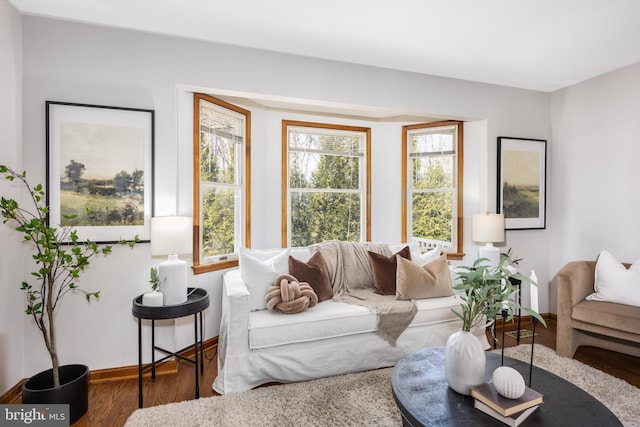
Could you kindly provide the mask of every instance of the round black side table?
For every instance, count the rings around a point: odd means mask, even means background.
[[[155,307],[142,305],[142,295],[137,296],[132,303],[132,313],[138,320],[138,367],[139,407],[143,408],[142,378],[144,369],[151,368],[152,376],[152,381],[155,381],[155,365],[171,357],[176,357],[194,364],[195,368],[195,397],[199,399],[199,383],[198,366],[200,366],[200,374],[204,373],[203,348],[203,311],[209,307],[210,300],[207,292],[200,288],[189,288],[187,301],[180,304],[159,306]],[[155,320],[173,319],[187,316],[194,315],[194,344],[174,352],[165,349],[155,345]],[[151,320],[151,329],[152,337],[151,354],[152,360],[150,364],[144,366],[142,362],[142,319]],[[184,357],[181,353],[193,347],[194,351],[194,358]],[[155,360],[155,350],[167,355],[159,360]]]

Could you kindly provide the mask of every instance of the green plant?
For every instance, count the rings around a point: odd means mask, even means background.
[[[48,226],[49,207],[45,203],[45,193],[41,184],[32,187],[26,179],[26,172],[19,174],[8,166],[0,165],[0,172],[8,181],[17,181],[25,187],[35,210],[23,209],[16,200],[4,197],[0,198],[0,212],[4,218],[3,223],[12,222],[16,224],[15,229],[23,235],[24,240],[33,244],[35,251],[32,257],[38,269],[30,274],[39,281],[39,285],[33,286],[27,282],[22,282],[21,288],[26,294],[26,314],[32,316],[41,333],[52,362],[54,387],[60,387],[59,366],[54,318],[61,299],[70,292],[77,291],[83,293],[87,301],[100,296],[100,291],[90,292],[82,289],[75,283],[82,272],[89,266],[92,259],[98,255],[109,255],[112,251],[112,245],[100,245],[90,240],[80,241],[74,228],[64,224],[58,227]],[[120,241],[132,247],[141,240],[136,235],[133,241]]]
[[[157,290],[160,283],[158,269],[154,267],[153,266],[150,270],[150,278],[149,283],[151,284],[152,290]]]
[[[505,252],[501,253],[501,259],[504,259],[503,264],[508,265],[517,266],[522,259],[523,258],[516,258],[516,256],[512,254],[512,248],[510,248]]]
[[[460,266],[458,276],[461,282],[453,286],[455,290],[464,291],[460,297],[462,301],[460,311],[451,309],[463,322],[462,330],[469,331],[473,328],[490,326],[494,321],[496,315],[502,312],[505,307],[508,312],[506,320],[510,322],[519,306],[515,297],[517,290],[511,282],[510,278],[521,280],[522,284],[527,283],[533,283],[530,278],[518,273],[512,273],[504,266],[509,256],[503,253],[498,266],[492,267],[483,264],[488,260],[484,258],[476,260],[472,267]],[[536,312],[528,308],[519,307],[537,319],[546,327],[544,319]]]

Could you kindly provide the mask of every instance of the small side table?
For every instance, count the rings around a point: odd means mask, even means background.
[[[151,368],[152,376],[152,381],[155,381],[155,368],[157,364],[171,357],[176,357],[194,364],[195,368],[195,397],[199,399],[199,383],[198,366],[200,366],[200,374],[204,373],[203,346],[203,311],[209,307],[210,300],[207,292],[200,288],[188,288],[188,301],[179,304],[154,307],[142,305],[142,295],[137,296],[132,302],[132,313],[138,320],[138,365],[139,407],[143,408],[142,377],[144,369]],[[155,345],[155,320],[173,319],[187,316],[194,315],[194,359],[179,354],[193,346],[188,346],[175,352],[164,349]],[[152,345],[151,352],[152,360],[150,364],[143,366],[142,359],[142,319],[151,320]],[[155,350],[167,355],[155,361]],[[198,322],[200,326],[198,333]]]

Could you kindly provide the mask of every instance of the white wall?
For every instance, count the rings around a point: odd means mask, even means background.
[[[550,205],[552,213],[550,224],[551,236],[550,271],[554,276],[564,264],[573,260],[595,260],[599,252],[606,249],[620,260],[631,262],[640,259],[640,193],[638,186],[640,179],[640,62],[553,93],[551,97],[551,114],[553,137],[550,153],[552,183]],[[555,299],[550,302],[555,307]]]
[[[0,395],[22,379],[24,348],[23,344],[25,319],[24,308],[21,303],[25,301],[23,293],[19,289],[24,276],[21,253],[22,245],[20,235],[8,225],[2,225],[0,220]],[[0,162],[21,172],[23,167],[22,162],[21,127],[22,53],[21,17],[9,2],[0,2],[0,77],[0,133],[2,140],[0,144]],[[15,198],[19,201],[24,200],[16,185],[11,185],[3,177],[0,181],[0,196]]]
[[[505,136],[549,139],[549,94],[470,82],[209,43],[31,17],[23,17],[24,69],[24,153],[38,153],[33,156],[25,154],[25,167],[40,180],[44,181],[44,102],[49,100],[155,109],[156,113],[156,214],[172,213],[178,199],[178,214],[191,214],[191,102],[187,87],[210,88],[209,92],[241,92],[397,110],[401,112],[476,121],[468,126],[478,146],[465,147],[465,227],[470,230],[470,216],[486,206],[495,211],[496,161],[496,137]],[[109,258],[95,263],[81,282],[86,288],[103,290],[101,301],[88,307],[84,302],[69,299],[60,320],[60,347],[63,363],[81,360],[93,369],[136,364],[136,323],[130,313],[131,299],[146,290],[149,267],[160,262],[150,258],[147,244],[132,250],[121,248]],[[280,221],[280,154],[279,113],[254,109],[252,149],[252,233],[254,246],[278,246]],[[374,185],[372,197],[374,209],[372,237],[376,240],[399,239],[400,204],[386,201],[400,196],[400,144],[392,126],[378,125],[376,132],[381,138],[373,141]],[[191,277],[191,283],[206,288],[211,294],[213,304],[206,317],[206,337],[217,336],[220,312],[221,272]],[[548,253],[546,231],[536,232],[535,246],[527,243],[528,232],[508,232],[508,244],[530,263],[539,261],[538,254]],[[25,376],[48,366],[43,350],[29,351]],[[547,264],[535,265],[543,289],[548,277]],[[184,340],[189,326],[181,324],[177,340]],[[474,259],[476,247],[468,245],[466,260]],[[25,335],[30,340],[34,334],[31,326]],[[541,310],[547,311],[546,301],[542,301]],[[482,191],[483,201],[475,191]]]

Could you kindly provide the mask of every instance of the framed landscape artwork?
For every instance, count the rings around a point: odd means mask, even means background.
[[[116,242],[122,239],[132,239],[137,235],[143,241],[150,241],[150,221],[152,216],[154,128],[154,110],[149,110],[46,101],[47,204],[50,208],[49,223],[53,225],[67,224],[75,227],[80,241],[88,239],[101,243]]]
[[[522,229],[544,229],[546,225],[546,140],[498,137],[498,184],[497,211],[505,216],[505,229],[509,230]]]

